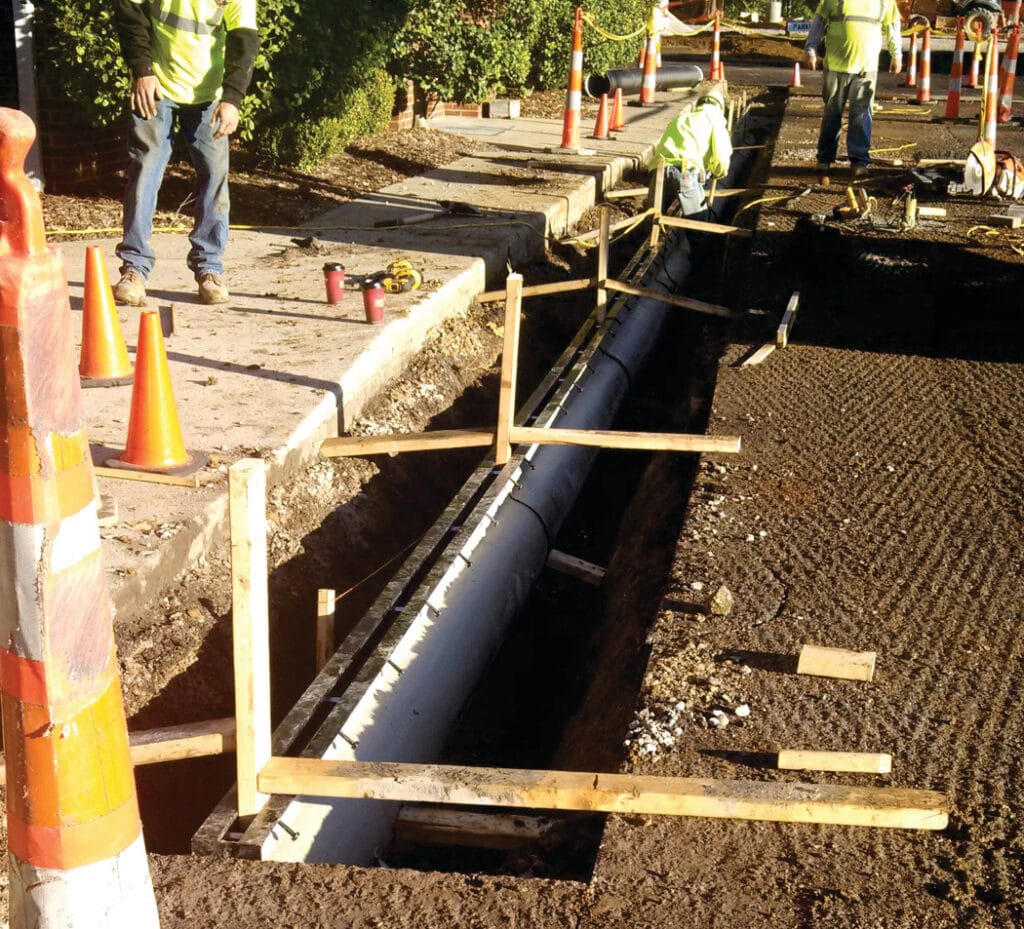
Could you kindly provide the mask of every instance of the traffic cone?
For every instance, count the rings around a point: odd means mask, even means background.
[[[82,387],[117,386],[132,383],[133,371],[121,329],[108,278],[101,248],[97,246],[87,246],[86,255],[82,325],[82,341],[79,371]]]
[[[954,119],[959,117],[962,87],[963,65],[965,40],[964,17],[959,17],[957,21],[957,30],[953,61],[950,72],[944,118],[949,119]]]
[[[715,81],[720,80],[724,80],[723,72],[721,66],[720,42],[721,12],[715,14],[713,33],[712,54],[709,72],[709,80]]]
[[[577,7],[575,12],[571,60],[563,125],[562,149],[578,149],[580,138],[580,120],[583,74],[583,34],[582,7]]]
[[[802,87],[800,63],[798,62],[794,62],[790,87]]]
[[[657,58],[655,46],[656,41],[652,23],[648,30],[647,49],[639,98],[640,106],[646,106],[655,104],[656,100],[657,64]]]
[[[613,100],[613,104],[610,127],[610,131],[617,132],[624,130],[625,126],[623,98],[622,88],[616,88]]]
[[[609,127],[608,94],[602,94],[601,97],[593,135],[590,137],[599,140],[609,140]]]
[[[46,245],[39,197],[24,171],[24,159],[36,135],[31,120],[22,112],[0,108],[0,261],[0,315],[3,339],[0,371],[0,535],[3,551],[3,640],[0,644],[0,687],[7,782],[6,802],[10,926],[79,929],[101,926],[157,929],[159,922],[142,835],[113,635],[112,611],[95,513],[92,467],[75,364],[75,347],[62,258]]]
[[[915,87],[917,82],[917,30],[911,32],[909,44],[909,50],[908,63],[905,82],[904,86],[911,87]]]
[[[160,473],[185,475],[193,473],[205,464],[206,457],[186,451],[177,415],[158,309],[144,309],[141,314],[136,359],[136,376],[132,393],[131,408],[125,449],[122,454],[108,462],[111,466]]]
[[[921,60],[921,71],[917,89],[916,101],[919,105],[931,102],[930,86],[931,68],[931,29],[926,27],[923,32]]]
[[[996,140],[997,107],[998,101],[998,32],[994,28],[990,36],[986,73],[985,89],[981,104],[981,140],[986,142],[995,148]]]
[[[1000,90],[997,115],[998,122],[1007,122],[1011,119],[1014,89],[1020,40],[1021,26],[1018,24],[1013,26],[1004,59],[1004,74]]]

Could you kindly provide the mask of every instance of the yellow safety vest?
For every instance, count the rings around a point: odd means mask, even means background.
[[[891,0],[822,0],[816,13],[825,21],[827,28],[825,39],[825,66],[830,70],[851,73],[877,71],[882,42],[883,29],[895,22],[898,15],[895,3]]]
[[[226,31],[236,29],[257,29],[255,0],[132,0],[130,1],[146,8],[151,24],[152,59],[153,73],[158,79],[165,96],[179,104],[205,104],[219,98],[224,77]]]

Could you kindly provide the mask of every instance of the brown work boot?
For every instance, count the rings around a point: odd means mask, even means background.
[[[824,162],[819,162],[816,169],[819,183],[823,186],[829,186],[831,181],[830,175],[831,167],[830,163]]]
[[[197,276],[198,290],[201,303],[205,305],[225,304],[230,300],[229,290],[224,286],[220,275],[213,272],[203,272]]]
[[[113,288],[114,302],[120,305],[144,306],[146,297],[145,280],[139,272],[129,267],[122,275],[120,279]]]

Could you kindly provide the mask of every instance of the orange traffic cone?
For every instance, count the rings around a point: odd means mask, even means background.
[[[617,88],[614,95],[610,128],[611,132],[618,132],[624,130],[625,126],[623,98],[622,88]]]
[[[82,387],[118,386],[132,383],[133,370],[122,333],[101,249],[97,246],[88,246],[86,253],[82,330],[82,341],[79,371]]]
[[[129,423],[125,450],[121,455],[109,461],[108,465],[134,470],[183,475],[194,473],[206,463],[206,456],[186,451],[176,411],[168,364],[161,329],[159,311],[155,309],[144,309],[141,314],[136,360],[137,374],[133,388]]]
[[[790,87],[802,87],[800,63],[798,62],[794,62]]]
[[[599,140],[609,140],[609,127],[608,94],[601,94],[600,103],[592,138]]]

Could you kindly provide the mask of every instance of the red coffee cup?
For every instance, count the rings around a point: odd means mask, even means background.
[[[333,262],[324,264],[323,270],[326,288],[326,303],[333,305],[337,305],[342,303],[344,295],[345,269],[342,264]]]
[[[363,284],[362,290],[366,322],[373,324],[378,324],[384,322],[384,312],[385,290],[381,281],[373,280]]]

